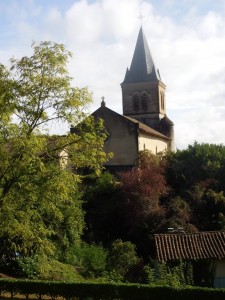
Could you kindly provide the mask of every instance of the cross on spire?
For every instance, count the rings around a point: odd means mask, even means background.
[[[103,96],[102,95],[101,100],[102,98],[101,107],[105,107],[105,100],[104,102],[105,97]]]
[[[137,17],[140,21],[142,26],[142,20],[144,17],[141,13],[140,11],[140,15]]]

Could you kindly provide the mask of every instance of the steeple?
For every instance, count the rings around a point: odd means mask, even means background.
[[[136,44],[130,68],[126,70],[125,78],[122,84],[121,83],[123,102],[123,114],[133,118],[159,131],[160,129],[160,120],[166,115],[165,84],[161,80],[159,73],[156,68],[146,39],[142,27],[140,27]]]
[[[142,26],[139,31],[139,32],[133,57],[131,64],[130,69],[131,70],[127,69],[124,81],[123,83],[145,82],[150,82],[154,81],[161,80],[158,70],[156,70],[151,54],[148,44],[143,31]]]

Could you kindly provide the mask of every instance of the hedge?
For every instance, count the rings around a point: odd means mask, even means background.
[[[163,286],[157,286],[153,287],[148,285],[132,284],[86,283],[73,283],[41,281],[0,279],[0,295],[4,296],[5,292],[11,293],[12,298],[17,294],[21,294],[29,298],[29,295],[36,295],[40,300],[43,295],[52,297],[50,298],[63,297],[66,299],[76,298],[82,300],[89,297],[92,299],[104,299],[111,300],[109,299],[132,300],[153,300],[157,299],[164,300],[188,300],[192,299],[197,300],[225,300],[225,289],[218,289],[194,287],[176,289],[171,287]]]

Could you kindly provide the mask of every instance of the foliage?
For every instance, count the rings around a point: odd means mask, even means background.
[[[91,179],[93,179],[87,183],[88,184],[83,187],[85,188],[84,190],[87,194],[87,200],[98,197],[100,195],[105,194],[109,195],[113,192],[114,192],[117,186],[117,182],[115,177],[110,173],[107,171],[105,171],[103,172],[97,176],[93,176]],[[85,185],[85,180],[84,183]]]
[[[198,144],[196,141],[193,145],[189,145],[187,149],[183,150],[179,150],[175,153],[170,153],[167,158],[168,159],[167,178],[169,184],[174,190],[174,192],[181,194],[186,192],[186,190],[198,184],[205,185],[206,187],[210,187],[217,190],[223,186],[223,181],[221,175],[221,171],[224,167],[225,163],[225,146],[221,145],[211,144]]]
[[[14,277],[21,278],[37,279],[52,280],[57,280],[62,281],[66,280],[73,281],[82,281],[83,277],[77,271],[74,266],[60,262],[51,257],[51,258],[44,256],[34,255],[36,256],[27,257],[21,258],[23,257],[17,257],[14,261],[10,261],[6,265],[4,261],[4,263],[1,267],[2,272]]]
[[[157,221],[158,217],[162,215],[163,211],[160,205],[160,197],[167,194],[168,188],[164,175],[165,164],[164,160],[154,155],[147,151],[142,151],[140,155],[138,162],[138,167],[134,170],[122,174],[122,188],[124,195],[125,202],[129,225],[135,224],[135,225],[147,219],[152,219],[152,222]]]
[[[166,200],[164,198],[165,215],[166,213],[165,218],[160,227],[160,232],[167,232],[169,227],[170,228],[174,228],[176,230],[185,230],[189,232],[193,232],[198,231],[194,225],[190,225],[192,213],[189,203],[184,199],[180,198],[182,197],[176,196],[178,197],[167,197]]]
[[[49,42],[43,42],[39,44],[33,44],[33,55],[18,60],[12,58],[10,71],[0,65],[0,175],[0,241],[1,245],[0,254],[0,261],[7,263],[14,260],[18,257],[22,259],[36,255],[56,255],[59,259],[64,260],[71,246],[79,241],[84,225],[79,187],[80,177],[70,170],[85,167],[91,168],[96,174],[100,171],[106,156],[102,150],[105,135],[101,122],[96,122],[91,118],[86,117],[85,110],[92,99],[86,88],[79,89],[72,86],[72,79],[68,73],[66,65],[71,53],[62,45]],[[53,121],[77,125],[78,129],[76,133],[63,136],[50,136],[48,132],[49,127],[54,125]]]
[[[220,230],[225,229],[225,199],[224,197],[225,189],[223,177],[225,162],[225,148],[223,145],[207,144],[199,144],[195,141],[194,145],[189,145],[187,149],[178,151],[175,153],[170,153],[167,157],[167,164],[166,173],[167,181],[171,188],[169,196],[165,199],[167,210],[167,221],[164,226],[177,228],[182,227],[189,231],[194,231],[199,230],[203,231],[212,230]]]
[[[176,288],[181,287],[183,287],[187,285],[192,285],[193,283],[193,268],[192,264],[188,262],[183,262],[181,260],[178,264],[168,265],[170,264],[162,263],[155,263],[154,267],[145,266],[144,270],[147,277],[146,283],[147,282],[154,286],[154,285],[171,286]]]
[[[180,300],[198,299],[211,300],[223,300],[225,295],[225,289],[213,289],[196,287],[194,288],[189,287],[183,288],[174,288],[166,286],[155,286],[135,284],[123,284],[75,283],[64,282],[32,281],[12,280],[0,279],[0,288],[1,292],[10,292],[13,297],[19,293],[27,297],[31,294],[36,294],[40,297],[44,295],[49,296],[52,298],[61,297],[67,299],[71,298],[84,299],[90,297],[93,299],[114,299],[133,300],[140,299],[144,300],[155,299]]]
[[[32,257],[28,257],[22,258],[18,257],[15,261],[14,268],[11,267],[13,266],[9,266],[11,270],[10,269],[12,275],[19,277],[34,279],[38,277],[39,275],[38,269],[39,261],[37,254],[36,256]]]
[[[192,222],[196,225],[198,229],[203,231],[218,230],[225,230],[225,197],[223,192],[218,192],[200,186],[196,186],[191,193],[190,196],[191,197],[190,204],[192,211]]]
[[[115,190],[116,186],[116,181],[114,177],[110,173],[106,172],[102,173],[97,177],[94,186],[92,186],[92,190],[91,188],[93,194],[97,194],[98,195],[104,193],[104,194],[108,194],[110,195]]]
[[[106,172],[89,184],[85,189],[84,198],[85,198],[84,209],[86,213],[85,217],[87,228],[85,232],[85,238],[88,242],[103,243],[107,248],[115,239],[129,240],[136,245],[139,253],[147,259],[151,250],[153,241],[151,235],[164,221],[165,212],[161,200],[169,191],[165,178],[164,173],[166,162],[163,157],[154,155],[147,151],[140,152],[140,154],[136,169],[125,173],[120,174],[116,181],[112,175]]]
[[[52,258],[42,257],[35,256],[34,258],[30,257],[25,258],[21,259],[18,259],[18,265],[16,269],[17,276],[27,278],[35,278],[47,280],[70,281],[82,281],[83,279],[76,269],[71,265],[62,263]]]
[[[77,269],[73,266],[69,264],[63,263],[58,261],[53,258],[43,257],[39,257],[37,267],[37,272],[38,276],[35,277],[42,280],[68,281],[73,282],[80,282],[84,281],[84,279],[79,273]]]
[[[107,269],[111,272],[118,274],[120,279],[128,277],[134,268],[136,266],[140,264],[140,260],[137,255],[136,252],[135,245],[128,241],[126,242],[121,241],[123,240],[115,240],[112,244],[111,248],[109,251],[107,262]]]
[[[135,169],[122,174],[121,177],[121,185],[122,197],[121,201],[122,207],[121,211],[123,218],[123,228],[122,226],[124,237],[122,239],[129,240],[137,246],[138,253],[142,255],[145,261],[149,257],[149,253],[152,248],[152,234],[158,230],[164,220],[165,214],[164,206],[161,201],[163,197],[165,197],[169,191],[169,188],[166,182],[164,171],[165,173],[166,162],[163,157],[154,155],[148,151],[141,152]]]
[[[114,176],[107,172],[105,172],[87,183],[89,184],[84,186],[84,203],[83,207],[85,211],[85,218],[86,228],[84,237],[87,242],[92,243],[103,243],[103,245],[107,247],[111,244],[114,239],[120,238],[123,231],[123,220],[124,216],[123,209],[123,204],[121,199],[121,195],[120,184],[116,180]]]
[[[89,232],[87,240],[98,242],[102,241],[104,245],[108,246],[110,242],[116,239],[128,240],[136,245],[138,254],[144,261],[146,265],[149,261],[149,257],[155,257],[153,234],[157,232],[167,233],[168,228],[181,229],[187,232],[193,232],[211,230],[225,230],[225,189],[223,176],[225,168],[225,147],[221,145],[203,144],[195,143],[184,150],[180,150],[175,153],[170,153],[164,156],[151,155],[148,151],[141,152],[135,169],[119,176],[120,184],[108,173],[101,176],[86,190],[85,196],[86,201],[85,205],[87,225]],[[180,275],[175,271],[167,272],[167,276],[171,283],[181,279]],[[117,278],[111,270],[112,281],[120,281],[124,280],[121,276]]]
[[[87,277],[99,277],[103,275],[105,271],[106,267],[106,260],[107,252],[102,246],[93,244],[91,245],[85,244],[87,243],[83,243],[80,245],[76,245],[73,250],[73,260],[72,264],[76,266],[76,268],[79,268],[81,274]]]

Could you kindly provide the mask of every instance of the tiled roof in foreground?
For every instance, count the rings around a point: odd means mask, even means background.
[[[183,259],[186,260],[211,259],[221,259],[225,258],[225,231],[217,231],[213,232],[200,232],[191,234],[183,233],[155,234],[154,236],[156,247],[157,259],[161,262],[179,260]]]

